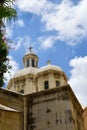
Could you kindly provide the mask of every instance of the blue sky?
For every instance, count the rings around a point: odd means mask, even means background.
[[[18,70],[23,68],[22,58],[29,47],[29,46],[33,46],[33,51],[35,51],[39,57],[39,67],[46,65],[47,60],[51,60],[51,64],[53,64],[61,67],[64,71],[68,77],[69,81],[68,81],[76,95],[83,107],[87,106],[87,79],[86,81],[87,75],[87,23],[87,5],[86,0],[34,0],[16,0],[15,5],[18,15],[18,19],[15,23],[13,21],[11,25],[7,24],[7,37],[9,37],[13,42],[14,43],[10,46],[14,49],[11,49],[9,53],[10,63],[13,67],[12,71],[11,69],[11,74],[6,73],[6,76],[9,80]]]

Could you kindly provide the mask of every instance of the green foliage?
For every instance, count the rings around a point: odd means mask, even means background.
[[[0,31],[0,88],[4,83],[3,78],[4,80],[4,74],[7,70],[6,62],[8,61],[7,57],[8,53],[8,47],[6,43],[4,38],[3,37],[2,33]]]
[[[2,7],[4,8],[0,8],[0,19],[4,18],[3,19],[11,20],[12,18],[15,19],[16,17],[15,16],[17,15],[15,9],[8,7]]]
[[[11,7],[13,6],[12,5],[14,1],[15,0],[0,0],[0,87],[2,87],[4,83],[4,73],[6,73],[9,68],[9,63],[8,65],[9,58],[8,60],[7,56],[9,52],[9,47],[7,41],[8,41],[5,36],[5,27],[4,22],[5,20],[10,21],[12,20],[10,19],[14,19],[14,21],[17,17],[17,14],[15,9]]]

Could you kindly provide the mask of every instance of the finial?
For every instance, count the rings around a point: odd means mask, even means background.
[[[34,48],[30,46],[29,48],[28,48],[30,52],[32,52],[32,48]]]
[[[49,59],[47,62],[48,65],[52,63],[51,62]]]

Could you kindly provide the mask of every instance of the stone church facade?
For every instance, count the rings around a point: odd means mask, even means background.
[[[68,79],[66,75],[63,71],[59,66],[51,65],[48,61],[48,65],[38,68],[38,62],[39,58],[30,48],[30,52],[28,52],[23,56],[24,69],[18,71],[11,80],[10,80],[6,89],[0,88],[0,104],[3,104],[0,108],[0,130],[84,130],[83,124],[83,120],[82,116],[83,110],[80,104],[67,81]],[[6,125],[4,127],[4,121]]]

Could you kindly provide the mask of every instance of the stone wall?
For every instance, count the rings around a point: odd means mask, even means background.
[[[27,114],[27,130],[58,130],[83,130],[82,114],[82,109],[72,92],[71,89],[68,89],[68,85],[67,87],[63,87],[59,89],[54,89],[45,91],[45,92],[43,91],[35,95],[36,94],[29,95],[27,103],[27,109],[28,107]]]
[[[22,116],[21,113],[13,111],[9,111],[3,110],[0,109],[0,130],[22,130],[22,123],[21,120],[22,122],[21,117]]]
[[[14,109],[19,111],[23,112],[23,95],[21,95],[21,94],[10,91],[6,90],[7,89],[0,88],[0,104],[1,104]]]

